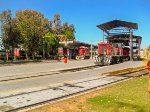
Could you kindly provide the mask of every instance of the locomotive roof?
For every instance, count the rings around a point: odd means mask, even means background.
[[[128,29],[137,30],[138,28],[138,24],[136,23],[124,21],[119,20],[115,20],[108,22],[107,22],[96,26],[107,33],[109,33],[109,30],[111,30],[115,28],[121,27],[121,29],[114,29],[117,30],[130,30]]]

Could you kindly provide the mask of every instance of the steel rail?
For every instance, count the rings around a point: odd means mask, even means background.
[[[10,81],[23,79],[34,78],[39,77],[52,75],[64,73],[71,72],[75,72],[80,71],[93,69],[101,67],[102,66],[94,65],[92,66],[85,67],[75,68],[60,70],[53,71],[43,72],[33,73],[25,74],[21,74],[23,75],[27,75],[22,77],[21,76],[22,75],[17,75],[13,76],[10,78],[9,77],[11,76],[1,77],[0,78],[7,78],[5,79],[0,80],[0,82],[3,82]],[[36,75],[31,75],[31,74],[35,74]],[[16,77],[19,76],[21,77]],[[50,73],[51,72],[53,73]],[[38,74],[40,75],[37,75]],[[27,76],[28,75],[30,76]],[[8,78],[10,79],[7,79]]]
[[[35,107],[40,105],[44,105],[44,104],[56,101],[58,101],[65,98],[72,97],[79,94],[87,92],[91,90],[94,90],[95,89],[104,87],[117,83],[127,80],[142,76],[147,75],[148,73],[147,68],[143,69],[142,69],[128,73],[119,74],[119,76],[122,75],[126,78],[122,79],[120,79],[116,81],[112,82],[99,86],[91,88],[84,90],[74,93],[73,93],[66,95],[62,96],[49,100],[44,101],[29,105],[22,107],[17,108],[6,111],[7,112],[14,112],[23,110],[31,107]],[[46,89],[42,89],[41,90],[35,91],[25,93],[17,94],[19,95],[24,94],[28,94],[32,93],[46,90]],[[137,73],[140,72],[140,74],[135,76],[132,76],[132,73]],[[12,97],[14,96],[12,95],[13,96],[9,96],[1,98],[0,99],[2,99]],[[113,75],[107,75],[103,77],[101,78],[104,78],[109,77]],[[62,87],[63,86],[58,86],[58,87],[53,88],[55,89],[56,88],[56,89],[60,87]],[[48,89],[53,89],[52,87],[48,88],[47,87],[47,91]],[[88,81],[84,81],[87,82],[91,80],[86,80]],[[99,80],[97,79],[92,79],[95,80]],[[142,73],[139,71],[143,71]],[[83,82],[79,82],[77,83],[81,83]],[[68,86],[66,85],[62,85],[64,86]],[[131,74],[131,76],[128,75]],[[116,77],[118,76],[117,74]],[[127,75],[129,76],[124,76]],[[15,96],[17,96],[16,94]]]

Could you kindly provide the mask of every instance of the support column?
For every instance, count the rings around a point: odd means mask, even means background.
[[[93,55],[92,52],[93,54],[92,45],[92,40],[91,42],[91,59],[93,59]]]
[[[4,19],[0,20],[0,50],[2,50],[2,46],[3,42],[2,44],[3,32],[3,20]]]
[[[69,53],[69,48],[67,46],[67,57],[69,60],[70,56],[69,58],[70,54],[69,56],[70,51]]]
[[[141,55],[140,52],[140,39],[138,39],[138,52],[139,50],[138,55],[140,56]]]
[[[103,43],[105,41],[104,34],[104,30],[103,32],[103,36],[102,34],[103,38]]]
[[[133,33],[131,29],[130,30],[130,61],[133,61]]]

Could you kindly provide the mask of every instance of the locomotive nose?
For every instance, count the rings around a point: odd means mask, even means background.
[[[97,65],[99,65],[100,61],[98,55],[97,55],[95,56],[94,57],[94,63]]]

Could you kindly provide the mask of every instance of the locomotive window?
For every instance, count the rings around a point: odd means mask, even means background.
[[[101,46],[100,49],[100,54],[106,54],[106,46]]]

